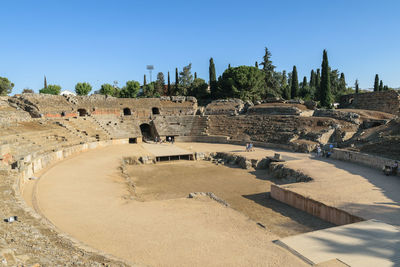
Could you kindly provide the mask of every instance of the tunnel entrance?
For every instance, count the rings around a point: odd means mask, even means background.
[[[86,116],[87,114],[87,113],[86,109],[78,109],[79,116]]]
[[[152,140],[154,136],[153,136],[152,132],[151,127],[149,124],[145,123],[144,123],[140,125],[140,129],[142,134],[143,140]]]

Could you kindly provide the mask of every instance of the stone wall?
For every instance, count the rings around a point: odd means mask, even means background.
[[[334,207],[328,206],[322,203],[301,195],[281,186],[273,184],[271,186],[271,197],[279,201],[306,212],[321,219],[332,223],[336,225],[343,225],[362,221],[365,219],[349,214],[348,212],[338,209]]]
[[[150,118],[151,116],[159,114],[164,115],[194,115],[197,110],[197,100],[192,97],[136,98],[118,98],[101,95],[81,96],[65,96],[41,94],[22,94],[9,98],[9,102],[18,106],[22,109],[30,113],[34,117],[39,117],[43,116],[51,118],[54,117],[65,117],[78,116],[80,111],[92,115],[113,115],[117,116],[130,115],[139,118]]]
[[[380,111],[397,115],[400,115],[400,95],[395,91],[391,90],[389,91],[375,92],[345,95],[340,98],[340,108],[349,108],[360,109],[373,110]]]
[[[213,135],[218,135],[227,136],[234,140],[257,141],[267,143],[274,143],[287,145],[297,140],[301,139],[307,141],[325,143],[334,138],[330,141],[340,141],[341,135],[335,135],[336,131],[342,131],[342,129],[356,131],[358,126],[348,122],[340,121],[330,118],[288,116],[252,115],[225,116],[222,115],[218,116],[209,116],[208,134]]]
[[[394,160],[381,157],[354,151],[350,151],[342,149],[334,149],[334,150],[331,156],[333,158],[344,161],[357,163],[373,168],[380,170],[386,165],[392,166],[394,165],[396,161]],[[397,175],[400,175],[399,169]]]

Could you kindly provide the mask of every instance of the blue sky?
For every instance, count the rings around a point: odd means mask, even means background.
[[[63,89],[73,90],[76,82],[90,82],[96,90],[102,84],[118,81],[121,86],[128,80],[142,81],[148,64],[154,64],[153,81],[157,72],[171,72],[171,80],[174,81],[174,70],[192,62],[192,72],[196,71],[201,78],[208,80],[208,62],[210,57],[214,58],[218,76],[227,66],[250,65],[262,58],[266,45],[272,53],[272,60],[279,70],[290,70],[296,64],[300,81],[305,74],[308,78],[311,69],[320,67],[323,49],[327,49],[330,66],[345,73],[347,83],[352,86],[357,77],[362,88],[372,88],[375,74],[379,74],[384,83],[392,87],[400,87],[400,33],[400,1],[393,0],[377,1],[336,0],[270,1],[207,1],[123,1],[79,0],[26,1],[2,1],[0,8],[0,76],[9,78],[16,85],[12,93],[17,93],[28,87],[37,91],[43,87],[43,75],[47,76],[48,84],[60,84]]]

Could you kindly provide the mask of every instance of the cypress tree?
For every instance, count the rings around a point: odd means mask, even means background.
[[[47,89],[47,80],[45,75],[44,78],[44,88]]]
[[[359,84],[358,79],[356,79],[355,84],[355,93],[358,94],[359,92]]]
[[[257,60],[255,63],[255,67],[258,68],[259,68]]]
[[[384,91],[388,91],[389,89],[389,88],[386,84],[383,89]]]
[[[194,75],[194,79],[197,79],[197,72],[195,72]]]
[[[229,62],[228,67],[228,69],[231,68],[231,64]]]
[[[318,101],[320,100],[320,81],[321,83],[320,69],[318,68],[315,75],[315,100]]]
[[[339,90],[341,91],[345,91],[346,89],[346,85],[344,73],[341,73],[339,81]]]
[[[291,98],[293,99],[297,97],[298,95],[299,87],[298,80],[298,76],[296,66],[293,66],[292,76],[291,85]]]
[[[143,86],[146,86],[147,84],[146,79],[146,75],[144,75]]]
[[[374,90],[375,92],[379,90],[379,77],[377,73],[375,76],[374,86]]]
[[[384,88],[383,83],[383,82],[384,81],[380,80],[379,89],[379,91],[383,91],[383,86]]]
[[[178,68],[176,68],[175,73],[175,93],[178,93],[179,91],[179,79],[178,72]]]
[[[171,92],[172,94],[171,90],[170,77],[170,73],[168,70],[167,85],[167,91],[168,95],[172,95]]]
[[[310,79],[310,87],[316,88],[315,87],[317,86],[315,86],[316,80],[316,76],[314,70],[311,70]]]
[[[216,94],[217,86],[216,79],[216,75],[215,66],[212,56],[209,61],[209,82],[211,94],[213,97],[217,97]],[[229,67],[230,69],[230,65],[229,63]]]
[[[328,60],[327,52],[325,49],[323,52],[323,59],[321,67],[322,67],[321,75],[320,94],[320,102],[323,107],[327,107],[327,108],[331,107],[332,101],[332,97],[330,85],[330,70]]]

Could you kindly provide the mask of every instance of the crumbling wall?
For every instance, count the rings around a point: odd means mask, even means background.
[[[332,136],[337,142],[335,133],[337,129],[343,129],[355,131],[359,126],[345,121],[339,121],[332,118],[305,117],[293,116],[285,116],[253,115],[225,116],[222,115],[218,116],[209,116],[208,134],[213,135],[218,135],[227,136],[234,140],[257,141],[266,143],[289,144],[299,139],[309,140],[308,141],[324,143],[329,142]]]
[[[400,115],[400,95],[395,91],[391,90],[389,91],[373,92],[367,93],[353,94],[345,95],[340,98],[340,108],[349,108],[360,109],[373,110],[380,111],[397,115]]]
[[[75,96],[69,95],[65,96],[42,94],[23,94],[9,98],[9,102],[14,103],[24,110],[30,113],[32,117],[72,117],[79,116],[79,110],[83,110],[87,115],[111,115],[118,116],[129,115],[138,118],[149,118],[155,115],[194,115],[197,110],[197,100],[193,97],[183,97],[143,98],[118,98],[102,95],[80,96]],[[129,110],[129,114],[125,114],[124,109]]]

